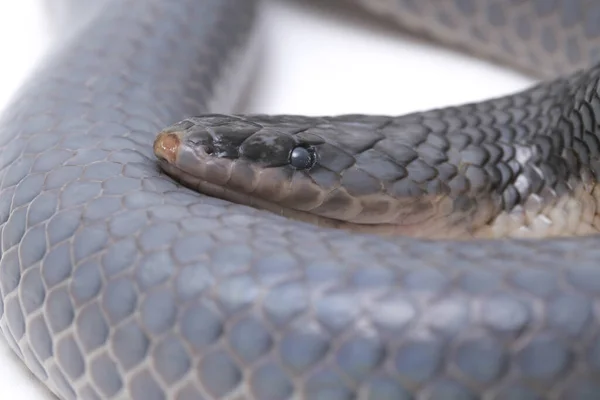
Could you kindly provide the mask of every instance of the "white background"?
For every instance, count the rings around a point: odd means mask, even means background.
[[[335,114],[360,112],[401,114],[413,111],[476,100],[511,92],[524,87],[533,81],[528,78],[498,66],[421,41],[381,26],[371,20],[329,9],[323,9],[281,0],[268,0],[265,9],[265,35],[264,39],[265,59],[261,62],[248,111],[275,113]],[[48,41],[38,0],[5,0],[0,3],[0,109],[8,102],[12,93],[27,76],[36,60],[43,52]],[[43,400],[54,398],[44,388],[32,379],[4,343],[0,340],[0,399]]]

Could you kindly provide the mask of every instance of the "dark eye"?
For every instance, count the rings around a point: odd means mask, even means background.
[[[316,153],[313,148],[309,148],[298,146],[293,149],[291,153],[289,162],[291,166],[295,168],[300,170],[312,168],[316,161]]]

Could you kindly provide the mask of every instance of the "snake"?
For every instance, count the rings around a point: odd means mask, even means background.
[[[408,32],[536,76],[537,82],[528,88],[492,99],[393,116],[352,114],[332,116],[237,114],[242,96],[260,65],[260,0],[104,0],[96,2],[53,0],[46,9],[57,37],[0,115],[0,328],[9,346],[31,373],[59,399],[208,400],[358,399],[371,400],[471,400],[598,399],[600,395],[600,252],[598,201],[600,95],[600,2],[592,0],[351,0],[342,4]],[[424,79],[420,89],[437,93]]]

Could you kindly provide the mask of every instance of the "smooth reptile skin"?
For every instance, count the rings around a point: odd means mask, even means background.
[[[155,135],[165,127],[194,114],[231,111],[234,88],[240,88],[253,53],[253,23],[258,11],[253,0],[107,0],[88,13],[82,2],[67,2],[60,18],[61,38],[0,118],[1,326],[7,341],[28,367],[61,399],[195,400],[200,399],[487,399],[596,399],[600,397],[600,240],[597,236],[529,241],[432,241],[359,235],[288,220],[270,213],[208,197],[181,186],[161,171],[151,149]],[[540,129],[540,121],[580,152],[592,164],[597,156],[598,68],[591,68],[600,40],[600,3],[596,1],[439,0],[365,2],[368,7],[393,10],[397,20],[483,54],[503,58],[523,68],[535,66],[542,76],[573,70],[580,65],[591,69],[560,84],[542,85],[526,104],[515,98],[510,112],[481,112],[478,129],[510,129],[524,113],[525,127]],[[554,101],[565,114],[565,125],[551,125],[545,107]],[[450,126],[441,119],[427,129],[444,131]]]

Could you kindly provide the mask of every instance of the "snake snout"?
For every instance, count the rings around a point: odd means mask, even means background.
[[[162,159],[172,164],[176,161],[179,148],[181,142],[179,137],[176,133],[170,132],[162,132],[157,135],[155,140],[153,148],[156,156],[160,159]]]

